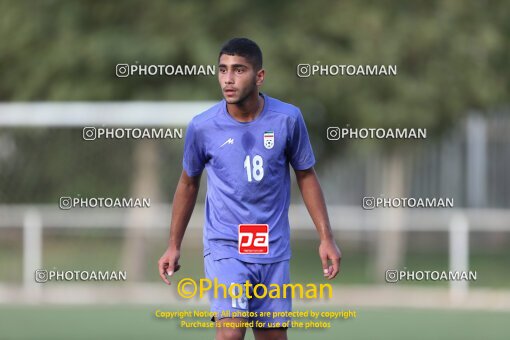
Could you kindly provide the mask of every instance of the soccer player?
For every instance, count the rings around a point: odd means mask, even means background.
[[[298,108],[259,92],[265,77],[261,50],[255,42],[245,38],[234,38],[224,44],[219,54],[219,81],[224,97],[222,101],[192,119],[186,132],[183,161],[183,170],[174,196],[168,248],[158,262],[160,276],[165,283],[170,284],[167,277],[179,270],[180,249],[184,234],[195,204],[202,172],[206,167],[208,176],[204,232],[204,264],[206,277],[212,281],[216,279],[227,287],[232,283],[245,284],[247,279],[251,284],[278,285],[289,283],[290,233],[288,214],[290,199],[290,182],[289,163],[294,170],[303,199],[320,237],[319,253],[324,277],[332,280],[339,272],[341,253],[334,240],[322,191],[314,169],[315,160],[302,114]],[[258,312],[291,312],[291,297],[276,299],[268,297],[246,299],[246,291],[241,298],[224,298],[221,292],[216,298],[210,294],[211,310],[218,316],[214,322],[260,321],[265,323],[286,322],[291,318],[238,318],[222,317],[222,312],[230,310],[230,316],[239,311]],[[286,328],[253,327],[255,339],[287,339]],[[216,327],[216,339],[244,339],[246,327]]]

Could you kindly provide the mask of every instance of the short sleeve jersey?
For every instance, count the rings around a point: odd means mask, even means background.
[[[300,110],[294,106],[262,94],[264,101],[264,108],[254,121],[244,123],[236,120],[227,112],[225,99],[192,119],[186,131],[183,162],[183,168],[190,177],[201,175],[204,167],[207,171],[207,190],[205,208],[204,241],[204,256],[210,254],[215,259],[234,258],[253,263],[272,263],[290,259],[290,227],[288,217],[288,212],[290,201],[290,176],[289,165],[298,170],[305,170],[314,166],[315,160],[305,123]],[[238,247],[239,224],[267,224],[269,232],[269,245],[267,254],[240,254]]]

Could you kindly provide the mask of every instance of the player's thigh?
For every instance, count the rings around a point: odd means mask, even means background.
[[[211,310],[215,315],[215,319],[238,317],[244,317],[250,311],[249,304],[246,294],[243,290],[243,286],[247,280],[252,281],[254,275],[250,269],[255,265],[244,263],[236,259],[228,258],[226,259],[214,260],[211,255],[205,256],[205,273],[207,279],[214,283],[218,287],[212,287],[208,292],[209,300],[211,304]],[[230,286],[236,284],[231,288]]]
[[[249,320],[242,318],[223,318],[216,321],[216,335],[215,340],[243,340],[246,332],[246,328],[242,325],[247,323]]]
[[[287,340],[287,329],[285,328],[253,328],[253,332],[254,334],[255,340]]]
[[[256,316],[250,316],[250,321],[256,321],[258,328],[273,328],[288,327],[291,321],[289,314],[292,310],[292,289],[284,286],[290,284],[290,270],[289,261],[283,261],[266,265],[261,265],[261,284],[269,288],[265,290],[254,286],[254,290],[252,295],[259,294],[260,298],[252,299],[250,306],[250,311],[258,313]],[[277,297],[268,293],[272,285],[276,285],[280,288]]]

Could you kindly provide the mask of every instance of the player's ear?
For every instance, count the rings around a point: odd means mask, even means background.
[[[256,84],[257,86],[261,86],[263,83],[265,75],[265,71],[262,67],[256,74]]]

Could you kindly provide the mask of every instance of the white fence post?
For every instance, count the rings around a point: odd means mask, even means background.
[[[488,162],[487,145],[487,123],[485,118],[478,114],[471,114],[467,121],[466,139],[467,147],[466,181],[469,185],[466,186],[467,194],[467,202],[469,207],[485,207],[487,204],[487,166]]]
[[[41,269],[42,261],[42,223],[40,214],[37,211],[31,210],[24,213],[23,228],[23,279],[24,295],[27,302],[39,302],[41,295],[41,283],[37,283],[35,280],[35,271]]]
[[[464,214],[455,214],[450,222],[449,229],[449,263],[450,271],[455,272],[467,272],[469,267],[469,228],[468,221]],[[461,281],[463,280],[456,281],[450,280],[450,300],[454,303],[460,302],[466,298],[468,291],[468,281]]]

